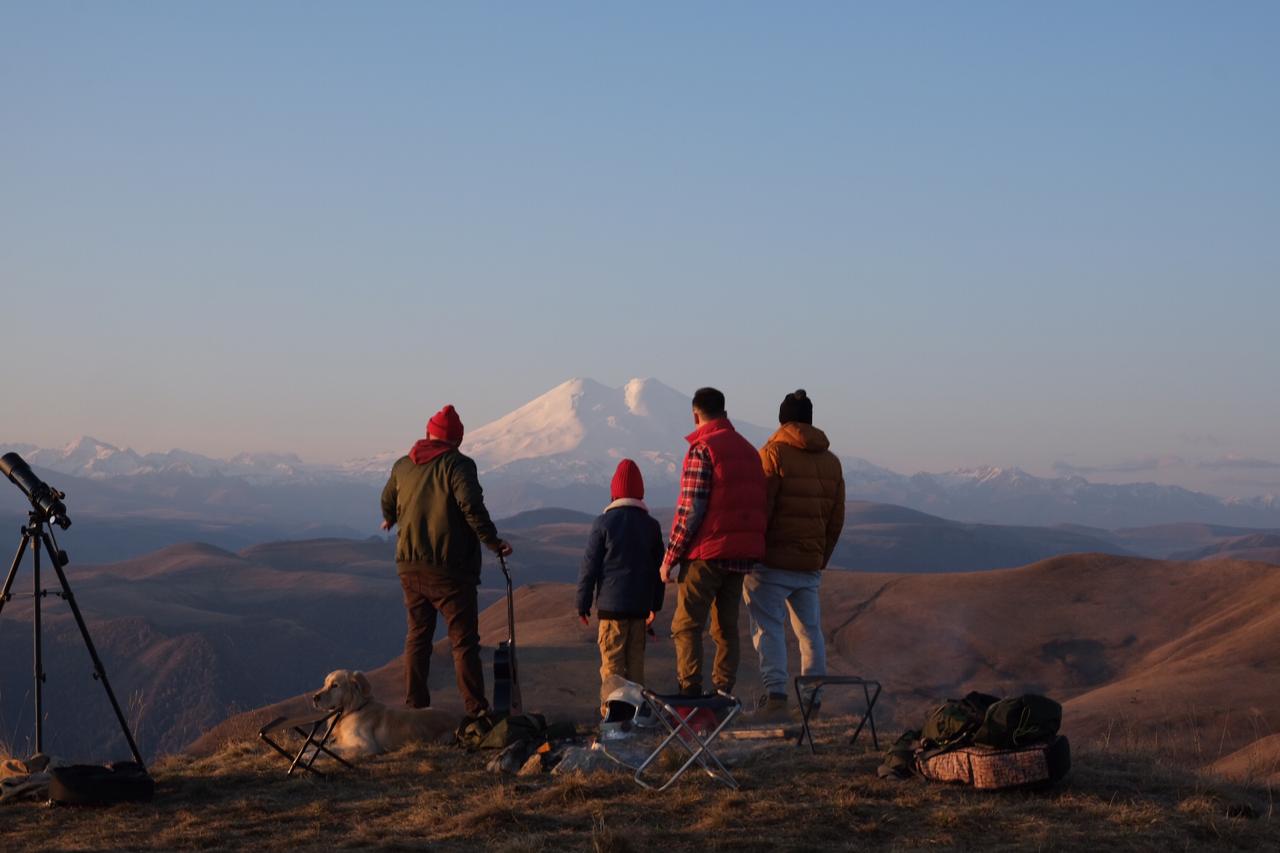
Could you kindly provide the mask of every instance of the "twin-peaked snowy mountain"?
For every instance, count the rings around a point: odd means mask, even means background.
[[[596,512],[607,500],[607,486],[618,459],[635,459],[645,473],[651,506],[675,503],[680,463],[687,446],[684,438],[693,428],[689,395],[653,379],[633,379],[617,389],[585,378],[567,381],[494,421],[468,430],[462,448],[478,462],[491,510],[499,516],[546,506]],[[901,505],[961,521],[1036,525],[1066,523],[1110,529],[1187,521],[1265,528],[1280,527],[1280,506],[1273,497],[1234,502],[1172,486],[1141,483],[1117,485],[1092,483],[1079,476],[1044,478],[1013,468],[988,467],[904,476],[854,456],[843,456],[849,498]],[[315,521],[367,529],[369,518],[351,515],[351,507],[365,505],[404,449],[334,465],[308,464],[292,454],[245,454],[222,460],[180,450],[143,454],[85,437],[60,450],[14,447],[40,469],[95,481],[105,487],[127,486],[127,502],[133,511],[152,491],[168,511],[182,507],[182,501],[205,503],[184,508],[193,517],[207,506],[251,508],[256,517],[271,516],[276,501],[288,502],[296,523],[300,509],[319,513]],[[730,406],[730,416],[738,430],[757,446],[763,443],[771,430],[738,419]]]
[[[560,385],[509,414],[469,433],[463,447],[488,478],[530,480],[552,488],[579,485],[607,485],[618,460],[630,457],[639,464],[649,483],[676,483],[687,444],[684,437],[694,429],[689,396],[652,379],[633,379],[620,388],[611,388],[591,379],[574,379]],[[733,423],[752,443],[761,444],[768,436],[767,430],[736,419]]]

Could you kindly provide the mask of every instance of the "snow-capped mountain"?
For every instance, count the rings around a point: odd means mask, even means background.
[[[85,436],[59,449],[40,449],[27,444],[11,448],[22,454],[28,463],[56,472],[95,480],[144,475],[185,475],[195,477],[238,477],[251,482],[272,483],[303,481],[325,476],[330,467],[307,465],[295,455],[266,453],[260,454],[243,453],[227,460],[214,459],[197,453],[176,449],[163,453],[142,454]]]
[[[1034,525],[1071,524],[1113,529],[1189,521],[1257,527],[1280,526],[1280,504],[1273,496],[1242,501],[1229,500],[1175,486],[1146,483],[1111,484],[1093,483],[1080,476],[1038,477],[1016,467],[1005,468],[986,466],[941,473],[868,477],[846,471],[849,497],[902,505],[960,521]]]
[[[645,474],[651,505],[673,504],[687,434],[693,429],[689,395],[653,379],[633,379],[616,389],[583,377],[567,381],[491,423],[469,430],[462,448],[478,462],[490,508],[497,517],[543,506],[595,511],[607,500],[607,485],[619,458],[636,459]],[[1065,523],[1112,528],[1191,521],[1265,528],[1280,527],[1280,500],[1275,496],[1229,501],[1178,487],[1144,483],[1116,485],[1092,483],[1080,476],[1038,477],[1016,467],[983,467],[905,476],[857,457],[843,456],[848,498],[896,504],[961,521],[1036,525]],[[157,494],[170,494],[175,477],[195,478],[223,495],[222,480],[258,487],[314,487],[333,501],[351,500],[351,490],[379,488],[402,449],[334,465],[307,464],[293,454],[242,454],[224,461],[180,450],[144,455],[87,437],[58,450],[13,447],[33,464],[57,472],[99,481],[134,482],[117,479],[158,474]],[[755,445],[763,444],[770,431],[735,417],[734,424]]]
[[[505,416],[469,433],[464,444],[466,452],[475,458],[482,473],[497,479],[518,478],[537,480],[541,485],[554,488],[574,484],[607,484],[619,459],[634,458],[650,482],[678,480],[680,465],[687,445],[682,437],[693,430],[689,396],[652,379],[633,379],[619,388],[611,388],[590,379],[574,379],[560,385]],[[767,438],[766,430],[740,420],[734,425],[755,444]]]

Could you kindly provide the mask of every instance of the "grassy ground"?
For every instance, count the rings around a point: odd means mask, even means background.
[[[169,758],[152,768],[159,787],[154,804],[77,810],[21,802],[0,807],[0,849],[81,850],[94,849],[373,848],[530,851],[553,850],[637,851],[822,849],[1039,850],[1280,850],[1280,822],[1270,790],[1224,785],[1163,765],[1153,757],[1110,750],[1077,750],[1071,776],[1047,792],[986,793],[918,781],[886,782],[875,777],[878,754],[831,745],[815,757],[790,745],[761,746],[733,768],[742,787],[734,792],[692,773],[665,794],[649,793],[619,774],[499,777],[483,770],[486,758],[446,747],[416,747],[365,762],[359,772],[337,772],[324,778],[284,778],[283,765],[256,742],[243,742],[205,759]]]

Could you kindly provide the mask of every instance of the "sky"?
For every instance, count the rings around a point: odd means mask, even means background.
[[[572,376],[616,384],[643,375],[688,391],[709,383],[726,391],[731,415],[770,424],[786,391],[806,387],[837,450],[906,472],[995,463],[1100,480],[1172,482],[1234,496],[1280,492],[1280,335],[1280,51],[1280,3],[648,3],[0,2],[0,441],[55,446],[85,434],[142,451],[294,451],[311,462],[337,461],[406,446],[441,403],[454,402],[470,426],[494,419]]]

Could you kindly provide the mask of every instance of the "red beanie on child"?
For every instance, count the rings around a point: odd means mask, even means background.
[[[427,426],[427,437],[441,439],[454,444],[460,444],[463,438],[464,432],[463,424],[452,405],[446,405],[430,419]]]
[[[640,500],[644,499],[644,484],[642,474],[636,463],[629,459],[623,459],[618,465],[611,482],[611,500],[618,500],[624,498]]]

